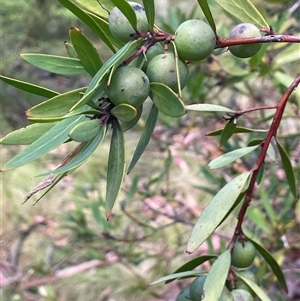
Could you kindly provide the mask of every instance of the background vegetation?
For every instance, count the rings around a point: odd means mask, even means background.
[[[206,245],[190,256],[185,255],[186,242],[195,222],[205,206],[228,180],[255,161],[255,157],[244,157],[229,168],[213,171],[206,166],[209,161],[222,153],[245,145],[255,138],[261,138],[260,133],[237,136],[220,149],[217,138],[204,135],[225,125],[221,114],[208,114],[190,113],[181,118],[170,118],[161,114],[151,142],[146,152],[130,175],[126,176],[119,202],[110,221],[106,222],[103,206],[108,142],[103,144],[88,162],[72,175],[67,177],[44,199],[32,207],[29,202],[21,206],[24,197],[39,181],[33,176],[54,167],[75,145],[63,145],[47,156],[18,169],[1,174],[2,190],[2,242],[1,247],[2,285],[1,291],[4,300],[174,300],[179,291],[189,283],[190,279],[173,282],[169,284],[148,287],[149,283],[163,275],[170,274],[185,262],[200,254],[217,254],[226,247],[235,224],[235,215],[212,236]],[[73,15],[55,1],[31,0],[21,4],[6,0],[2,0],[1,13],[2,27],[1,74],[49,87],[60,92],[87,84],[87,78],[61,76],[36,69],[20,59],[18,53],[34,52],[65,55],[64,41],[69,39],[68,29],[76,25],[93,41],[104,58],[109,58],[109,50]],[[256,63],[252,61],[251,69],[255,76],[249,76],[249,61],[233,60],[226,52],[221,54],[222,60],[218,60],[217,54],[203,65],[191,67],[191,80],[184,91],[186,103],[213,102],[237,109],[245,109],[254,105],[276,104],[299,69],[294,58],[297,49],[278,44],[262,46],[267,50],[268,61]],[[297,300],[299,292],[300,262],[299,238],[300,222],[299,205],[290,193],[280,161],[276,160],[265,162],[266,172],[262,180],[264,184],[256,193],[256,198],[247,212],[246,233],[253,233],[275,257],[282,267],[286,276],[289,288],[288,296],[281,290],[270,273],[265,274],[267,266],[255,264],[258,274],[264,275],[261,280],[273,300]],[[26,124],[23,111],[42,100],[1,83],[1,127],[3,135]],[[299,89],[291,98],[278,134],[289,155],[298,179],[300,167],[299,129]],[[272,23],[275,31],[296,34],[299,30],[299,7],[295,10],[296,0],[285,4],[253,1]],[[157,9],[158,14],[156,24],[172,33],[182,21],[191,17],[204,18],[194,1],[170,1],[160,1],[163,9]],[[253,128],[268,128],[270,116],[268,111],[261,111],[240,119],[240,125]],[[231,28],[239,22],[226,14],[216,5],[212,4],[213,14],[223,16],[216,20],[219,34],[226,37]],[[131,157],[144,123],[143,118],[132,132],[126,134],[127,157]],[[19,151],[20,147],[2,147],[2,162],[6,161]]]

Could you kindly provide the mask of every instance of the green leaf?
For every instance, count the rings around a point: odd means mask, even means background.
[[[156,124],[158,114],[158,110],[156,106],[153,104],[152,106],[149,114],[144,128],[141,136],[138,143],[128,169],[127,173],[128,175],[138,161],[145,150],[150,140]]]
[[[79,59],[77,59],[66,57],[57,56],[44,54],[19,54],[23,59],[28,62],[34,66],[52,73],[66,75],[87,75],[86,71],[81,63]]]
[[[286,292],[288,292],[288,289],[284,275],[279,265],[272,255],[265,248],[255,241],[247,237],[247,239],[253,243],[257,251],[258,251],[268,264],[274,274],[278,280],[280,284],[285,291]]]
[[[175,270],[173,274],[182,273],[180,272],[190,271],[197,267],[203,263],[209,260],[218,257],[215,255],[204,255],[195,258],[186,263],[179,268]],[[167,283],[171,282],[176,279],[170,279],[165,282]]]
[[[112,213],[112,210],[118,196],[121,187],[125,172],[125,149],[123,132],[121,127],[117,119],[113,123],[113,128],[110,147],[107,170],[106,200],[106,208],[107,206],[106,217],[108,221]]]
[[[280,154],[283,167],[284,168],[288,184],[292,193],[296,200],[300,199],[299,198],[297,191],[296,182],[294,171],[290,160],[287,153],[283,147],[276,138],[276,143]]]
[[[111,110],[111,114],[121,121],[128,122],[132,120],[136,117],[137,113],[137,109],[132,106],[128,104],[123,103],[116,106]]]
[[[88,160],[102,142],[105,136],[106,132],[106,126],[102,125],[99,130],[97,134],[94,138],[87,142],[85,146],[82,149],[71,161],[64,165],[52,171],[42,174],[38,175],[38,177],[50,175],[60,174],[72,171],[80,166],[87,160]]]
[[[73,58],[78,59],[78,57],[76,52],[72,44],[69,43],[65,41],[64,44],[66,48],[68,54],[70,58]]]
[[[234,111],[228,108],[222,106],[210,104],[195,104],[191,105],[187,105],[186,108],[189,111],[195,111],[212,112],[224,112],[235,113]]]
[[[0,74],[0,79],[6,83],[21,90],[37,95],[49,98],[59,95],[59,93],[40,86],[35,85],[27,82],[21,81],[14,79],[1,75]]]
[[[94,138],[98,133],[100,129],[101,125],[101,121],[98,119],[93,119],[91,120],[87,120],[77,125],[73,128],[69,134],[70,138],[75,141],[79,142],[88,141]]]
[[[269,24],[268,23],[256,8],[251,2],[250,0],[213,0],[218,4],[226,11],[241,21],[256,24],[257,26],[269,28]]]
[[[219,300],[223,290],[230,266],[231,262],[231,255],[229,250],[226,250],[225,252],[221,254],[213,264],[207,275],[203,288],[203,290],[205,293],[205,298],[208,300]]]
[[[225,144],[230,138],[234,133],[237,125],[236,124],[234,121],[235,120],[228,121],[224,128],[221,134],[220,141],[220,146],[226,145]]]
[[[40,137],[33,143],[28,146],[27,148],[20,152],[8,162],[7,162],[3,168],[3,171],[18,167],[26,164],[32,161],[49,152],[57,147],[69,139],[68,135],[71,129],[77,124],[83,121],[86,118],[83,116],[74,116],[63,120],[57,123],[48,131]]]
[[[107,46],[114,52],[115,52],[115,50],[109,39],[107,37],[105,33],[102,29],[94,20],[90,15],[78,6],[71,1],[69,0],[58,0],[59,2],[75,15],[83,22],[100,37]]]
[[[203,275],[207,273],[207,271],[204,271],[199,270],[195,271],[188,271],[177,273],[176,273],[162,277],[156,280],[149,284],[149,285],[153,285],[158,284],[162,282],[170,282],[176,279],[187,278]]]
[[[134,29],[137,29],[137,18],[134,10],[130,4],[127,1],[123,0],[111,0],[119,9],[122,12]]]
[[[183,115],[187,112],[186,111],[185,107],[182,101],[176,94],[174,91],[162,83],[161,83],[154,82],[150,83],[151,90],[150,92],[150,96],[158,110],[165,114],[165,115],[173,117],[178,117]]]
[[[216,28],[215,23],[210,10],[209,6],[207,2],[207,0],[198,0],[198,2],[208,22],[215,33],[216,35]]]
[[[71,107],[79,101],[81,97],[81,93],[87,89],[85,88],[81,88],[61,94],[39,104],[27,110],[25,113],[28,119],[33,121],[37,120],[47,122],[45,121],[50,121],[63,119],[64,116],[68,114]]]
[[[238,273],[236,273],[237,276],[247,285],[248,285],[261,301],[272,301],[264,291],[254,282],[250,280],[245,277],[244,277]]]
[[[135,125],[136,125],[140,118],[142,114],[143,109],[143,105],[142,105],[137,108],[136,109],[137,113],[134,119],[128,122],[122,122],[122,124],[121,125],[124,132],[128,130],[134,126]]]
[[[247,210],[247,216],[252,219],[253,222],[255,222],[256,226],[260,228],[266,233],[269,235],[271,235],[272,231],[272,229],[268,221],[265,216],[265,215],[261,210],[261,208],[255,207],[249,207]]]
[[[34,142],[35,141],[46,132],[52,128],[56,123],[54,122],[48,123],[38,123],[32,124],[20,129],[14,131],[8,134],[1,139],[0,140],[0,144],[7,145],[28,145]]]
[[[100,81],[102,81],[107,73],[109,72],[111,67],[115,65],[117,66],[139,46],[141,42],[140,40],[135,40],[126,44],[106,62],[92,79],[84,95],[78,103],[72,107],[70,111],[73,111],[81,107],[91,100],[100,97],[96,94],[102,93],[104,83]]]
[[[112,11],[111,10],[115,5],[109,0],[100,0],[101,5],[95,0],[94,1],[88,0],[75,0],[76,2],[90,11],[94,13],[103,17],[108,18],[108,11]]]
[[[229,152],[214,159],[209,163],[209,167],[213,169],[222,167],[248,154],[253,151],[259,147],[259,145],[255,146],[242,148]]]
[[[70,38],[74,47],[78,57],[86,70],[91,76],[94,76],[102,66],[104,64],[103,63],[99,55],[99,54],[91,42],[78,28],[74,27],[72,27],[69,31]]]
[[[191,253],[195,251],[212,233],[220,223],[224,217],[234,204],[236,200],[244,189],[245,184],[252,173],[250,172],[245,172],[235,178],[224,186],[215,196],[204,210],[199,218],[196,223],[189,238],[187,246],[187,252]]]
[[[149,30],[150,31],[152,31],[154,26],[155,18],[155,7],[154,0],[143,0],[143,6],[144,6],[148,22]]]
[[[266,133],[267,131],[268,130],[255,129],[247,128],[239,126],[236,126],[234,130],[234,133],[253,133],[251,132]],[[205,134],[207,136],[216,136],[221,135],[224,129],[224,128],[216,130],[215,130]]]

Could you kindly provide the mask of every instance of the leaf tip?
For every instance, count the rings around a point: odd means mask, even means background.
[[[106,215],[106,220],[109,221],[110,217],[111,219],[112,211],[111,210],[107,212]]]

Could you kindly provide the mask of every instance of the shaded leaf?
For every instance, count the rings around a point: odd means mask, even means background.
[[[258,129],[254,129],[238,126],[236,126],[234,130],[234,133],[247,133],[256,132],[260,132],[264,133],[268,131],[266,130]],[[221,135],[224,129],[224,128],[216,130],[215,130],[205,134],[207,136],[216,136]]]
[[[229,121],[225,126],[221,134],[220,141],[220,146],[226,145],[225,144],[230,138],[234,133],[236,128],[236,123],[233,121]]]
[[[132,106],[128,104],[123,103],[116,106],[111,110],[111,114],[121,121],[128,122],[132,120],[136,117],[137,113],[137,109]]]
[[[57,122],[50,122],[48,123],[35,123],[14,131],[8,134],[1,139],[0,140],[0,144],[7,145],[28,145],[34,142],[35,141],[46,132],[52,128],[56,123]]]
[[[176,274],[181,272],[190,271],[197,267],[203,263],[209,260],[218,257],[215,255],[206,255],[198,257],[197,257],[189,261],[177,269],[175,270],[173,274]],[[170,279],[172,280],[167,280],[166,283],[172,282],[172,281],[176,279]]]
[[[189,111],[195,111],[212,112],[227,112],[234,113],[234,111],[228,108],[222,106],[210,104],[195,104],[191,105],[187,105],[186,108]]]
[[[145,150],[150,140],[156,124],[158,114],[158,110],[156,106],[153,104],[149,114],[144,128],[141,136],[138,143],[128,169],[127,174],[131,173],[130,172],[138,161]]]
[[[143,5],[145,9],[146,14],[148,22],[148,27],[149,31],[152,31],[154,26],[155,18],[155,9],[154,0],[143,0]]]
[[[279,142],[280,141],[276,140],[276,143],[280,154],[283,167],[284,168],[288,184],[292,193],[296,200],[300,199],[299,198],[297,191],[295,174],[290,160],[287,153],[283,147]]]
[[[70,58],[74,58],[78,59],[77,53],[76,52],[72,44],[69,43],[65,41],[64,44],[66,48],[68,54]]]
[[[69,113],[70,108],[80,100],[81,96],[81,92],[85,92],[86,88],[81,88],[61,94],[43,102],[27,110],[25,113],[28,119],[31,120],[48,121],[59,120]]]
[[[127,1],[123,0],[111,0],[119,9],[128,20],[134,29],[137,29],[137,18],[134,10],[130,4]]]
[[[256,146],[246,147],[231,151],[214,159],[209,163],[209,167],[213,169],[222,167],[248,154],[253,151],[259,147],[259,145]]]
[[[198,0],[198,2],[207,20],[216,35],[216,28],[215,23],[210,10],[209,6],[207,2],[207,0]]]
[[[90,120],[87,120],[82,122],[78,124],[73,128],[69,134],[70,138],[75,141],[79,142],[88,141],[94,138],[98,133],[100,129],[101,125],[101,121],[98,119],[94,119]]]
[[[47,98],[51,98],[56,96],[60,94],[59,93],[40,86],[35,85],[27,82],[21,81],[14,79],[1,75],[0,74],[0,79],[6,83],[21,90],[37,95],[42,96]]]
[[[104,64],[103,63],[99,55],[99,54],[91,42],[78,28],[74,27],[72,27],[69,31],[70,38],[72,42],[74,48],[76,52],[79,59],[86,70],[91,76],[94,76],[102,66]]]
[[[247,285],[251,288],[251,289],[257,296],[261,301],[272,301],[268,296],[263,290],[263,289],[259,287],[256,283],[243,276],[238,273],[235,274]]]
[[[286,282],[283,272],[280,267],[279,265],[270,252],[267,250],[257,242],[247,237],[247,240],[251,241],[254,245],[257,251],[258,251],[268,264],[271,269],[278,280],[280,284],[285,291],[286,292],[288,292],[288,288]]]
[[[269,24],[268,23],[252,3],[248,0],[213,0],[218,4],[226,11],[241,21],[256,24],[257,26],[269,28]]]
[[[150,95],[150,96],[158,110],[167,115],[168,116],[174,117],[178,117],[183,115],[187,112],[186,111],[185,107],[182,101],[173,90],[161,83],[153,82],[149,84],[151,88]]]
[[[264,214],[261,210],[261,208],[255,207],[249,207],[247,210],[247,216],[252,219],[252,221],[266,233],[269,235],[271,235],[272,231],[272,229],[268,221],[265,216],[265,212]]]
[[[86,71],[81,63],[79,59],[72,58],[52,55],[42,54],[19,54],[23,59],[28,62],[34,66],[52,73],[66,75],[87,75]]]
[[[68,135],[71,129],[77,124],[83,121],[86,118],[83,116],[74,116],[63,120],[57,123],[48,131],[40,137],[33,143],[28,146],[27,148],[20,152],[8,162],[7,162],[3,168],[3,170],[6,170],[18,167],[26,164],[32,161],[49,152],[57,147],[69,139]]]
[[[228,274],[231,262],[231,254],[229,250],[227,250],[219,256],[213,264],[208,273],[203,288],[204,293],[205,291],[205,298],[208,300],[219,300],[220,297],[222,293]]]
[[[206,207],[197,221],[193,229],[187,244],[187,252],[190,253],[194,252],[213,232],[223,219],[224,217],[234,204],[236,200],[244,189],[245,184],[250,176],[252,172],[246,172],[238,176],[228,183],[220,190]]]
[[[117,119],[113,123],[113,128],[110,147],[107,170],[106,200],[106,209],[107,207],[106,216],[107,220],[109,219],[112,213],[112,210],[115,203],[121,187],[124,176],[125,170],[125,149],[123,132],[121,127]]]
[[[134,126],[136,125],[140,118],[143,110],[143,105],[139,106],[141,107],[136,108],[137,112],[137,113],[134,119],[128,122],[123,122],[121,125],[124,132],[128,130]]]

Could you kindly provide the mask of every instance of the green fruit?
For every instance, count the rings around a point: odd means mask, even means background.
[[[248,270],[241,270],[243,271],[238,271],[238,274],[255,283],[257,283],[257,281],[255,275],[252,271]],[[240,279],[238,277],[235,286],[236,289],[242,289],[246,290],[251,293],[252,296],[255,296],[255,294],[249,286],[244,282]]]
[[[147,50],[145,54],[146,58],[146,60],[142,68],[144,70],[146,70],[149,63],[153,58],[160,54],[164,54],[164,50],[161,44],[160,43],[156,43]]]
[[[238,25],[232,29],[229,35],[229,38],[239,38],[254,37],[258,37],[262,36],[258,28],[254,25],[250,23],[243,23]],[[246,58],[251,57],[257,53],[260,49],[261,48],[261,44],[255,43],[257,44],[247,44],[231,46],[229,47],[229,51],[235,56],[241,58]]]
[[[157,82],[162,83],[170,87],[173,91],[178,92],[178,84],[176,70],[176,66],[174,54],[170,53],[161,54],[154,57],[149,63],[147,68],[146,73],[151,83],[152,82]],[[188,76],[189,72],[187,66],[184,61],[178,60],[178,64],[179,74],[181,89],[185,86],[188,80]]]
[[[186,288],[179,293],[175,301],[191,301],[190,292],[189,288],[190,287]]]
[[[254,245],[249,241],[245,241],[243,242],[237,241],[234,246],[233,250],[232,251],[231,264],[236,267],[239,268],[245,268],[250,266],[253,262],[256,255],[256,250]]]
[[[202,60],[206,58],[211,54],[215,47],[216,43],[216,39],[215,34],[211,27],[206,23],[200,20],[193,19],[184,22],[176,29],[174,41],[178,52],[179,57],[184,60],[193,61],[197,61]]]
[[[197,301],[202,300],[203,296],[203,289],[204,283],[206,279],[206,276],[199,276],[191,283],[190,288],[190,294],[191,298],[193,301]]]
[[[127,42],[132,39],[132,36],[136,33],[134,28],[131,25],[123,13],[115,6],[110,13],[108,20],[110,30],[113,36],[118,39],[122,41]],[[143,6],[135,2],[128,2],[134,10],[137,18],[137,30],[144,32],[148,32],[148,23],[145,11]]]
[[[231,293],[229,291],[225,286],[224,288],[221,295],[219,299],[219,301],[231,301],[233,300],[232,297]]]
[[[105,87],[105,90],[108,96],[112,103],[116,105],[123,104],[128,104],[136,108],[143,104],[149,94],[150,90],[150,85],[149,80],[146,74],[141,70],[135,67],[124,66],[117,69],[113,74],[111,80],[110,85]]]
[[[254,300],[252,296],[248,291],[241,289],[238,289],[231,291],[231,295],[232,295],[234,301],[252,301]]]

